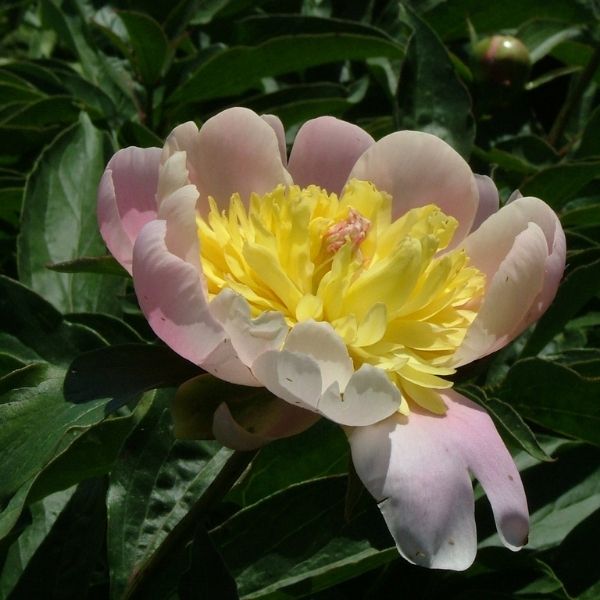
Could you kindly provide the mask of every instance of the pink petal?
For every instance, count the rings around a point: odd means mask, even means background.
[[[187,155],[187,165],[190,183],[195,184],[200,193],[201,202],[199,206],[201,211],[206,210],[208,196],[213,196],[217,202],[226,208],[232,194],[238,192],[243,200],[247,201],[252,193],[263,194],[273,190],[278,184],[291,184],[291,179],[282,162],[278,139],[274,129],[256,114],[248,109],[236,107],[221,112],[206,121],[198,133],[194,132],[194,124],[185,124],[175,129],[168,138],[162,158],[164,163],[175,151],[185,151]]]
[[[271,407],[266,417],[268,424],[260,433],[250,432],[239,424],[232,415],[228,406],[224,403],[220,404],[214,414],[213,421],[213,434],[220,443],[232,449],[245,451],[255,449],[265,445],[276,439],[288,437],[298,434],[312,426],[320,418],[316,414],[296,407],[284,401],[279,401],[276,405]]]
[[[295,183],[303,187],[313,184],[321,187],[332,193],[340,194],[351,170],[356,162],[366,149],[370,147],[374,142],[373,138],[359,127],[333,117],[323,116],[306,122],[298,132],[290,156],[288,169]]]
[[[168,234],[166,221],[156,220],[147,224],[140,233],[135,243],[133,255],[133,280],[139,303],[151,327],[159,337],[180,355],[198,365],[202,364],[226,339],[224,330],[211,314],[205,295],[199,272],[195,267],[170,252],[166,245],[165,239]]]
[[[444,417],[414,410],[408,418],[398,414],[372,426],[351,429],[348,433],[354,465],[360,478],[379,503],[380,509],[402,555],[412,563],[433,568],[464,570],[473,562],[476,551],[473,492],[469,474],[471,470],[482,484],[492,504],[498,528],[510,549],[516,549],[525,543],[528,529],[528,511],[520,477],[511,458],[488,415],[481,409],[455,392],[443,392],[448,411]]]
[[[350,178],[354,178],[371,181],[381,190],[388,192],[393,197],[393,216],[396,218],[412,208],[434,203],[447,214],[455,217],[460,223],[453,241],[453,246],[461,241],[470,230],[474,221],[478,203],[478,192],[474,177],[468,165],[458,153],[436,136],[421,132],[409,131],[399,131],[386,136],[374,144],[361,156],[350,174]]]
[[[277,116],[270,114],[264,114],[260,116],[264,121],[272,127],[277,137],[281,160],[285,167],[287,164],[287,149],[284,125]]]
[[[477,210],[471,231],[476,230],[484,220],[499,210],[499,196],[498,191],[492,179],[485,175],[474,174],[478,190],[479,201]]]
[[[554,297],[564,270],[566,249],[564,233],[556,215],[545,203],[535,198],[518,198],[490,217],[474,232],[465,239],[463,245],[472,263],[486,274],[486,292],[483,304],[455,357],[457,365],[462,365],[497,350],[518,335],[544,312]]]
[[[141,228],[149,221],[156,217],[157,206],[155,196],[157,188],[158,173],[161,151],[157,148],[145,148],[131,147],[118,151],[108,163],[99,186],[97,213],[101,234],[108,248],[115,258],[131,273],[131,265],[133,244]]]

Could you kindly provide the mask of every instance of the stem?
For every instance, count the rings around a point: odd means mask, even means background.
[[[224,497],[238,480],[258,452],[258,450],[251,451],[235,451],[201,497],[196,502],[189,511],[167,535],[161,544],[144,565],[133,576],[123,597],[124,600],[128,600],[137,596],[145,598],[144,589],[156,572],[160,571],[163,561],[168,558],[173,549],[184,547],[193,537],[198,521],[214,508]]]
[[[574,111],[577,107],[586,89],[600,65],[600,44],[598,44],[595,49],[589,61],[579,76],[576,82],[569,93],[565,102],[559,113],[553,126],[548,136],[548,141],[554,148],[560,140]]]

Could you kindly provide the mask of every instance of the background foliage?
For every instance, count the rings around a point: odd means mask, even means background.
[[[540,598],[591,600],[600,597],[600,468],[600,148],[600,7],[594,0],[506,0],[494,4],[475,0],[430,0],[406,2],[183,0],[171,3],[136,0],[5,0],[0,9],[0,478],[0,598],[134,598],[353,599],[406,598]],[[141,316],[126,275],[105,253],[95,219],[96,188],[106,161],[119,146],[158,146],[174,125],[191,118],[199,122],[233,104],[280,116],[291,140],[301,122],[326,113],[360,124],[377,138],[400,128],[430,131],[449,141],[479,172],[492,175],[505,202],[514,189],[543,198],[559,213],[568,236],[568,267],[555,303],[539,323],[504,351],[461,372],[458,386],[492,413],[522,472],[533,518],[530,545],[517,555],[500,548],[486,500],[476,502],[481,548],[475,565],[465,573],[429,572],[400,560],[375,505],[348,471],[348,448],[342,432],[324,421],[296,438],[275,442],[257,454],[243,479],[224,499],[216,497],[214,482],[234,478],[253,456],[234,459],[214,442],[176,441],[169,406],[176,386],[199,372],[156,342]],[[472,40],[497,33],[516,34],[529,48],[533,65],[526,85],[500,86],[483,81],[469,54]],[[206,394],[228,394],[227,387],[208,388]]]

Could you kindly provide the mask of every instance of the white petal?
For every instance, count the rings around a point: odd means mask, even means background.
[[[329,323],[310,321],[305,321],[294,326],[290,332],[285,342],[285,349],[291,352],[303,354],[312,358],[317,362],[321,371],[322,383],[322,391],[328,388],[333,382],[337,382],[340,390],[344,390],[354,370],[352,361],[349,355],[345,344]]]

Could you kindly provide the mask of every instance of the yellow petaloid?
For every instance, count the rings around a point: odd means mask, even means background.
[[[290,325],[310,319],[329,322],[345,342],[356,369],[365,362],[384,369],[403,395],[400,411],[408,412],[407,398],[438,414],[446,409],[436,390],[451,387],[452,383],[443,378],[455,372],[449,363],[475,316],[484,287],[484,275],[475,268],[468,266],[468,258],[462,249],[438,255],[451,240],[458,223],[433,204],[411,210],[397,220],[391,221],[391,197],[367,181],[351,180],[340,198],[315,186],[305,188],[280,186],[264,196],[253,195],[247,210],[237,194],[232,196],[228,210],[221,212],[211,198],[208,216],[197,220],[202,265],[211,298],[228,287],[246,298],[255,316],[267,311],[280,311]]]

